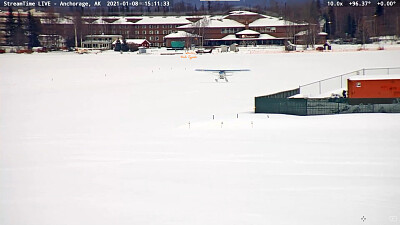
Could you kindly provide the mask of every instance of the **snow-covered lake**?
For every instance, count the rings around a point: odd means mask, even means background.
[[[254,97],[297,87],[302,84],[364,68],[375,67],[400,67],[400,50],[379,51],[249,54],[252,53],[199,55],[194,59],[183,58],[179,55],[139,54],[106,52],[99,54],[54,53],[25,55],[9,54],[0,55],[0,225],[130,225],[134,224],[151,225],[309,225],[400,224],[400,114],[360,114],[304,117],[281,115],[254,114]],[[234,74],[229,83],[222,82],[216,83],[212,74],[194,71],[194,69],[248,69],[252,71]]]

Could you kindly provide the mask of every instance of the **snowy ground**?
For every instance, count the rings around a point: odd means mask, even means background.
[[[300,224],[309,225],[400,224],[400,114],[362,114],[304,117],[281,115],[253,114],[254,97],[272,93],[324,78],[368,67],[389,67],[400,66],[400,50],[384,51],[331,52],[264,54],[223,54],[201,55],[191,59],[174,56],[123,54],[108,52],[98,54],[80,55],[72,53],[56,53],[24,55],[8,54],[0,55],[0,225],[120,225],[135,224],[158,225],[287,225]],[[213,75],[193,71],[199,68],[248,68],[252,71],[236,74],[228,82],[215,83]]]

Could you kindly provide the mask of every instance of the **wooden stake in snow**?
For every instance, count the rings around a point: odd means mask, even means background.
[[[213,114],[213,121],[215,117]]]
[[[188,122],[189,130],[191,126],[189,125],[191,125],[190,121]]]
[[[251,121],[251,125],[253,129],[253,121]]]
[[[223,125],[223,122],[221,122],[221,129]]]

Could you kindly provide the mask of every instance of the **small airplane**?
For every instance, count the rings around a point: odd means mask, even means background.
[[[227,76],[232,76],[231,74],[235,72],[251,71],[248,69],[242,69],[232,70],[214,69],[197,69],[194,71],[204,72],[208,72],[217,73],[216,76],[218,76],[215,80],[217,83],[219,79],[224,80],[227,82],[228,82]]]

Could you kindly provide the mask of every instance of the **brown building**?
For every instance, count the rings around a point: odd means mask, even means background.
[[[91,17],[82,17],[79,23],[72,17],[61,17],[57,14],[48,15],[45,13],[34,15],[40,18],[41,28],[41,35],[61,36],[65,41],[65,45],[81,47],[84,45],[89,46],[88,41],[85,37],[93,37],[97,35],[119,35],[124,39],[146,39],[153,47],[170,46],[172,39],[185,41],[185,46],[197,45],[214,46],[223,44],[258,45],[282,45],[285,40],[290,40],[294,43],[304,43],[303,36],[295,36],[300,32],[312,29],[317,30],[316,26],[307,24],[301,24],[295,23],[278,18],[247,11],[232,11],[228,15],[220,16],[130,16],[124,17],[120,16],[116,17],[107,16]],[[107,49],[111,46],[107,43]],[[7,16],[4,14],[2,20]],[[95,40],[90,39],[91,43]],[[4,26],[4,22],[0,25]],[[53,43],[46,43],[50,45]]]
[[[316,27],[308,24],[300,24],[289,21],[286,21],[281,18],[273,17],[246,11],[232,11],[226,16],[204,16],[201,20],[194,23],[182,26],[177,28],[190,32],[202,35],[204,39],[205,45],[233,44],[234,43],[244,45],[272,45],[270,44],[283,45],[285,40],[297,41],[296,40],[295,34],[308,29]]]

